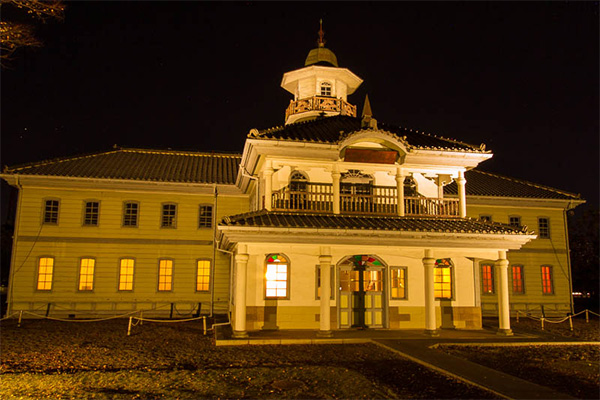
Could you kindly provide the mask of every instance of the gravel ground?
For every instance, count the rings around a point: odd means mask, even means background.
[[[4,398],[145,398],[304,398],[494,398],[490,393],[437,373],[372,344],[356,345],[319,345],[214,347],[211,338],[202,336],[201,323],[158,324],[148,323],[134,328],[132,336],[126,337],[127,320],[87,323],[67,323],[51,321],[25,321],[19,329],[13,319],[0,324],[1,344],[0,389]]]
[[[560,392],[582,399],[600,399],[600,346],[595,345],[557,346],[493,347],[477,346],[444,346],[440,348],[448,353],[529,381],[552,388]],[[526,332],[544,336],[553,340],[600,341],[600,332],[598,318],[592,318],[588,324],[580,317],[574,320],[574,328],[572,332],[568,322],[557,324],[546,323],[543,332],[539,321],[521,318],[519,322],[511,321],[511,327],[518,332]]]

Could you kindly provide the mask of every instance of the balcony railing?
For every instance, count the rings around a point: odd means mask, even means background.
[[[331,213],[333,209],[333,189],[331,184],[313,183],[303,183],[304,187],[292,188],[288,186],[272,193],[272,209],[278,211],[295,211],[319,213]],[[371,186],[368,193],[344,193],[344,187],[340,195],[340,213],[347,214],[398,215],[397,204],[397,191],[395,187]],[[404,197],[405,216],[459,216],[459,200],[451,198]]]
[[[335,112],[341,115],[346,115],[356,117],[356,106],[353,105],[341,99],[324,96],[313,96],[313,97],[292,101],[286,110],[286,120],[291,115],[297,114],[309,111],[316,111]]]

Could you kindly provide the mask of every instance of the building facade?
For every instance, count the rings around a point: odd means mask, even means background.
[[[419,328],[434,334],[439,328],[480,329],[482,314],[499,316],[499,332],[510,334],[510,311],[565,314],[572,311],[571,282],[565,212],[583,202],[576,194],[477,170],[493,154],[484,148],[376,121],[366,98],[361,118],[348,98],[363,81],[348,69],[339,67],[334,53],[325,47],[321,36],[318,47],[310,52],[302,68],[284,74],[281,86],[294,96],[285,112],[285,125],[263,130],[251,129],[241,155],[116,148],[107,152],[33,163],[6,168],[0,176],[19,190],[8,298],[8,314],[23,310],[34,314],[85,317],[143,311],[145,315],[174,317],[205,313],[230,313],[235,336],[244,337],[248,331],[262,329],[315,329],[325,337],[336,329],[367,328],[395,329]]]

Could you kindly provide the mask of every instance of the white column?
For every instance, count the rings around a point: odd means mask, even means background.
[[[340,181],[341,175],[336,165],[335,164],[332,172],[333,190],[333,214],[340,214]]]
[[[432,250],[428,249],[425,249],[425,256],[422,260],[424,268],[425,292],[425,318],[426,332],[433,336],[439,335],[437,330],[435,306],[434,281],[434,273],[435,261]]]
[[[458,175],[458,179],[456,180],[458,189],[459,205],[459,214],[462,218],[466,217],[466,193],[465,188],[466,180],[464,177],[464,172],[459,170]]]
[[[402,168],[398,168],[396,173],[397,193],[397,212],[399,216],[405,216],[404,193],[404,181],[406,176],[403,171]]]
[[[265,209],[269,211],[272,210],[272,176],[274,172],[273,167],[272,169],[271,161],[267,161],[265,169],[263,172],[263,176],[265,184]]]
[[[318,335],[328,337],[332,336],[330,321],[330,308],[331,286],[331,265],[332,257],[329,255],[322,255],[319,257],[320,271],[320,330]],[[330,251],[322,251],[322,253]]]
[[[506,251],[499,251],[499,257],[495,264],[497,271],[498,269],[499,283],[499,295],[498,299],[499,311],[499,325],[498,334],[503,335],[510,336],[514,335],[510,327],[510,310],[509,297],[508,274],[508,265],[509,263],[506,257]]]
[[[240,245],[238,252],[235,256],[236,268],[235,308],[234,330],[233,337],[240,338],[248,337],[248,334],[246,330],[246,298],[247,276],[247,266],[249,255],[244,253],[247,251],[246,246]]]

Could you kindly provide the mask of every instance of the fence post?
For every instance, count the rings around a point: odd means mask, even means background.
[[[141,326],[143,323],[143,310],[141,310],[140,313],[140,322],[139,322]]]
[[[207,331],[206,315],[205,317],[204,315],[203,320],[203,334],[206,335]]]
[[[589,311],[587,308],[585,311],[586,319],[586,323],[589,323]]]
[[[573,328],[572,316],[570,314],[569,317],[570,329],[571,331],[575,330]]]
[[[544,330],[544,317],[542,316],[540,320],[541,320],[541,329]]]
[[[20,327],[21,325],[22,317],[23,313],[22,309],[19,314],[18,325],[16,326]]]
[[[519,315],[520,313],[517,309],[516,316],[516,322],[519,323]]]
[[[128,327],[127,336],[130,336],[132,324],[132,319],[134,318],[130,316],[129,318],[129,322]]]

